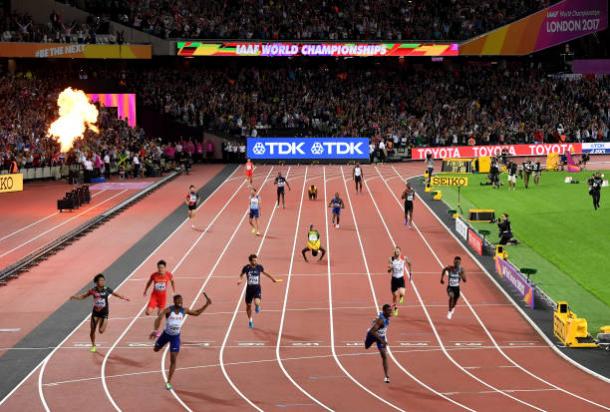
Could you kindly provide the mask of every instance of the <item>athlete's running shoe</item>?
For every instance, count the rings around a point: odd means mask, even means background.
[[[336,224],[335,228],[336,226],[336,229],[338,229],[340,228],[339,224]]]
[[[260,232],[258,231],[256,231],[256,236],[260,236]]]
[[[385,377],[384,380],[385,383],[389,384],[390,382],[390,381],[389,377]]]
[[[96,353],[97,350],[95,345],[94,345],[90,348],[90,352],[92,353]]]
[[[394,317],[398,316],[398,308],[396,308],[398,307],[394,308],[393,312],[393,316],[396,316]]]
[[[401,304],[405,303],[404,302],[404,296],[401,296],[399,302]]]
[[[248,324],[251,329],[254,327],[254,324],[252,319],[250,319]]]
[[[453,314],[453,310],[451,311],[449,311],[447,315],[447,319],[452,319]]]
[[[170,382],[166,382],[165,386],[167,390],[172,390],[173,388],[172,384]]]

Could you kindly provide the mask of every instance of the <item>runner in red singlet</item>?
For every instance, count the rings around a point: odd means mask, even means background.
[[[252,181],[253,175],[254,166],[251,160],[249,159],[248,158],[245,166],[245,170],[246,178],[250,184],[251,185],[252,185]]]
[[[152,274],[146,285],[143,295],[146,296],[149,287],[153,284],[153,288],[146,311],[146,315],[150,315],[156,307],[158,315],[166,307],[167,295],[167,289],[168,283],[171,283],[174,295],[175,293],[175,285],[172,274],[166,270],[166,263],[164,260],[160,260],[157,264],[158,271]]]

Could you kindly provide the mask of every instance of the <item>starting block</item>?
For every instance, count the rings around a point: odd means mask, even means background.
[[[427,193],[432,192],[432,188],[428,185],[426,185],[424,191]]]
[[[588,331],[588,327],[587,320],[583,318],[578,318],[576,314],[570,309],[566,301],[557,301],[557,308],[554,313],[554,324],[553,328],[555,337],[561,341],[566,347],[577,348],[594,348],[599,347],[597,343],[591,336]]]
[[[503,245],[496,245],[495,257],[505,260],[508,259],[508,253],[505,249]]]
[[[434,192],[433,200],[437,200],[437,201],[442,199],[442,191],[438,190]]]

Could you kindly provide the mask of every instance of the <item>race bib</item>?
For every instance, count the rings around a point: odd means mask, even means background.
[[[313,233],[312,233],[310,234],[309,235],[309,241],[311,242],[315,242],[319,239],[318,238],[317,234]]]
[[[414,197],[412,193],[408,193],[410,194],[407,194],[407,200],[409,201],[413,201]]]
[[[160,283],[155,283],[154,288],[157,291],[165,291],[166,289],[166,283],[164,282],[158,282]]]
[[[258,277],[252,276],[250,277],[248,277],[248,285],[258,285],[259,281]]]
[[[106,303],[105,299],[99,298],[100,299],[96,299],[94,303],[94,306],[99,309],[104,309],[102,308],[106,307]]]
[[[195,203],[197,200],[197,196],[195,194],[191,194],[190,197],[190,201],[191,203]]]

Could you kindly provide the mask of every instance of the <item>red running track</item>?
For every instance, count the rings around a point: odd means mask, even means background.
[[[74,187],[61,182],[37,182],[26,185],[23,192],[3,194],[0,208],[3,224],[0,230],[0,268],[6,267],[16,262],[31,253],[117,205],[140,191],[135,189],[109,190],[91,191],[92,198],[90,202],[71,212],[60,213],[56,208],[56,201]],[[152,183],[157,179],[148,179],[128,182],[143,182]]]
[[[445,229],[421,201],[416,202],[415,230],[404,227],[399,197],[406,177],[419,173],[418,165],[365,167],[365,193],[355,194],[350,176],[352,169],[336,166],[284,167],[292,186],[285,209],[272,209],[275,191],[270,181],[278,168],[258,167],[254,184],[261,187],[263,203],[261,238],[250,234],[246,219],[247,191],[241,178],[231,179],[218,189],[198,213],[207,228],[199,233],[183,225],[122,284],[119,292],[138,298],[157,258],[168,258],[186,305],[201,306],[201,290],[205,290],[215,303],[201,317],[186,320],[182,337],[184,345],[174,380],[175,393],[163,389],[164,358],[152,352],[147,336],[154,320],[143,316],[144,297],[129,302],[113,301],[110,325],[97,354],[92,354],[78,344],[88,342],[88,325],[83,323],[3,405],[5,410],[81,410],[94,403],[97,410],[295,410],[505,410],[609,410],[610,404],[604,399],[610,385],[572,366],[547,345],[504,294]],[[414,277],[405,302],[389,327],[391,385],[384,384],[378,352],[363,350],[361,339],[380,305],[390,300],[387,260],[394,244],[399,244],[413,261]],[[243,291],[235,282],[248,254],[256,251],[267,270],[285,281],[277,284],[263,279],[263,312],[255,317],[255,330],[248,329],[243,307]],[[446,292],[438,282],[441,266],[451,261],[454,255],[462,255],[469,278],[453,319],[446,319]],[[305,263],[299,255],[310,223],[317,225],[329,252],[327,261]],[[326,201],[338,191],[346,202],[340,229],[329,227]],[[303,197],[305,185],[317,184],[321,197],[314,203]]]

